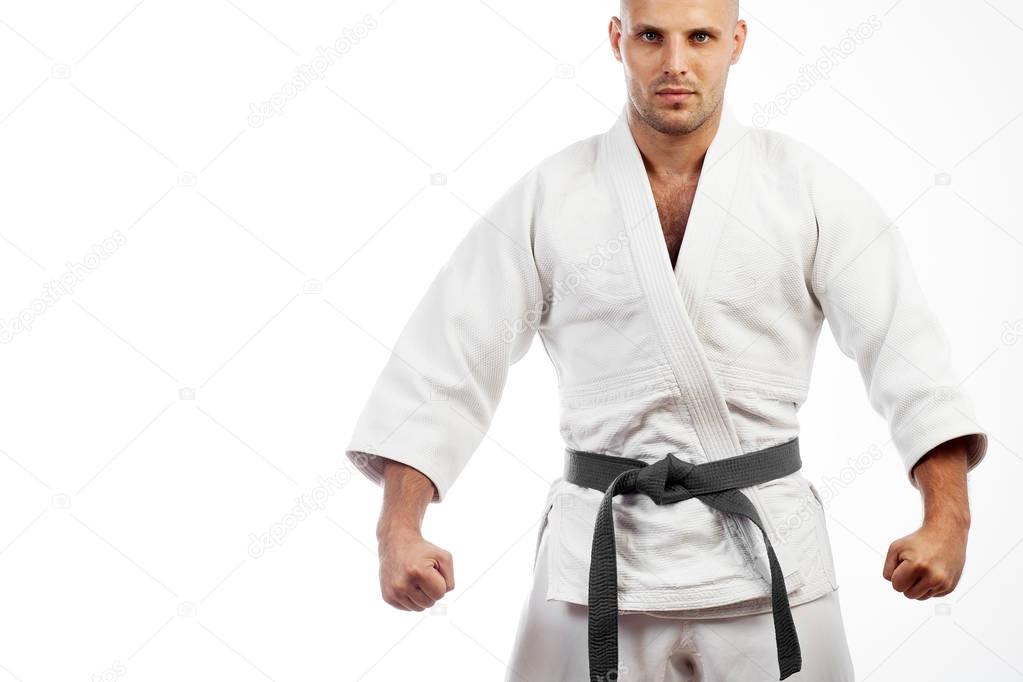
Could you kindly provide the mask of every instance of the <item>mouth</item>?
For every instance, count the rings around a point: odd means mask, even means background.
[[[656,95],[664,101],[673,102],[682,102],[696,93],[694,91],[682,88],[666,88],[657,91]]]

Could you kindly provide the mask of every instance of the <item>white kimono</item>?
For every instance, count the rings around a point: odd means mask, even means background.
[[[787,441],[798,435],[797,411],[807,394],[816,345],[825,315],[841,351],[858,363],[871,407],[886,419],[906,471],[932,447],[957,436],[972,434],[968,465],[972,470],[986,454],[987,441],[948,361],[945,333],[923,297],[898,229],[861,185],[812,149],[783,133],[739,124],[726,101],[718,131],[707,151],[677,264],[673,272],[644,163],[629,129],[625,106],[610,131],[571,143],[524,174],[477,220],[427,291],[405,326],[356,426],[345,454],[374,482],[381,483],[380,455],[406,463],[431,478],[442,501],[487,431],[511,365],[523,357],[537,332],[557,372],[561,404],[560,429],[567,448],[654,461],[670,453],[697,463],[738,455]],[[752,522],[712,510],[697,499],[661,506],[639,493],[616,496],[613,509],[618,555],[619,608],[625,611],[687,611],[691,617],[770,612],[770,576],[763,539]],[[764,522],[782,568],[791,606],[816,598],[838,587],[818,491],[799,473],[744,489]],[[550,489],[544,521],[551,536],[548,597],[586,605],[592,532],[601,492],[556,479]]]

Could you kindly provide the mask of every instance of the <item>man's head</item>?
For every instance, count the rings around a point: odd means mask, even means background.
[[[685,134],[697,129],[717,112],[723,100],[729,67],[739,59],[746,37],[746,22],[738,19],[738,0],[620,0],[620,17],[612,17],[609,32],[616,58],[623,63],[629,100],[633,108],[642,120],[661,133],[676,135]],[[667,91],[687,91],[693,94],[674,95]]]

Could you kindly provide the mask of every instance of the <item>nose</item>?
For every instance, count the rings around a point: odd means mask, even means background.
[[[688,62],[688,47],[684,39],[672,38],[666,40],[664,48],[664,61],[662,68],[666,75],[686,74],[690,69]]]

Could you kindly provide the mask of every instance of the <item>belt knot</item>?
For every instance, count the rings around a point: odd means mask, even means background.
[[[661,459],[651,464],[635,469],[635,479],[631,486],[627,486],[626,490],[642,493],[648,496],[658,505],[676,502],[693,496],[691,492],[686,489],[686,483],[690,473],[697,465],[691,462],[679,459],[670,453]]]

